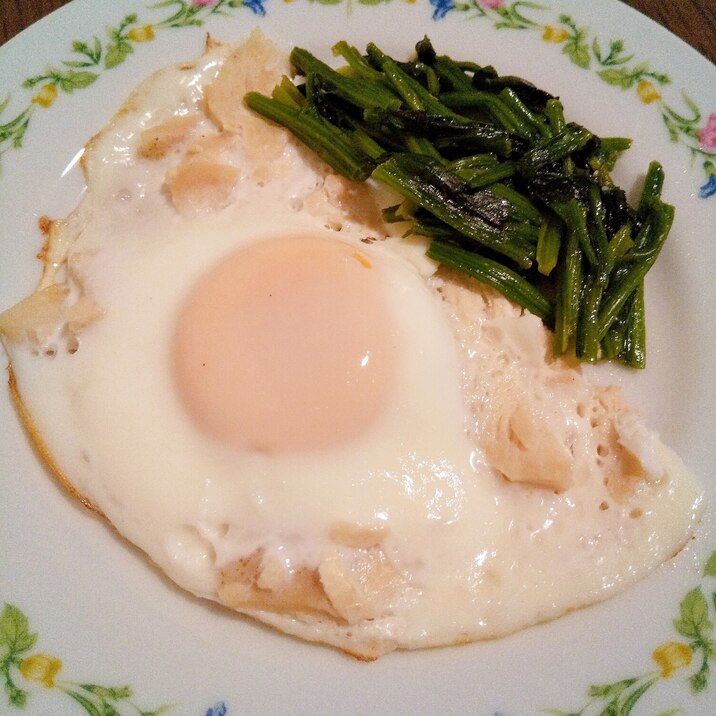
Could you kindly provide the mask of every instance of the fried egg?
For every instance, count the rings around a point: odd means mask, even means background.
[[[605,598],[641,578],[680,549],[692,532],[700,509],[701,491],[678,457],[652,434],[616,388],[594,386],[573,366],[551,356],[548,333],[537,318],[485,287],[425,259],[422,238],[402,239],[380,220],[386,189],[344,181],[285,133],[251,114],[240,100],[249,89],[267,92],[290,70],[285,54],[256,33],[238,47],[210,41],[198,61],[164,69],[143,82],[111,122],[89,142],[83,160],[88,190],[75,212],[49,225],[41,283],[29,298],[0,315],[0,332],[10,360],[10,383],[23,420],[47,462],[73,493],[136,545],[180,587],[307,640],[330,644],[366,660],[398,648],[412,649],[499,637]]]

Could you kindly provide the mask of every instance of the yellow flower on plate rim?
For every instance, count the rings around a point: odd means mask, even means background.
[[[693,657],[693,653],[691,649],[687,644],[679,642],[667,642],[656,648],[652,654],[653,659],[659,667],[662,678],[668,678],[679,669],[690,665]]]
[[[569,32],[565,29],[549,25],[545,25],[542,35],[542,39],[547,42],[556,43],[563,43],[569,36]]]
[[[57,97],[58,91],[56,84],[52,83],[47,83],[42,86],[37,94],[32,98],[32,102],[46,108],[50,107]]]
[[[153,25],[147,23],[146,25],[135,27],[129,30],[127,34],[127,37],[134,42],[145,42],[153,40],[155,37],[155,33]]]
[[[61,660],[55,657],[42,653],[37,653],[26,658],[21,661],[19,666],[22,677],[26,680],[40,683],[47,688],[53,688],[55,678],[62,666]]]
[[[649,104],[662,98],[662,96],[653,83],[647,80],[642,80],[637,83],[637,92],[642,102],[646,104]]]

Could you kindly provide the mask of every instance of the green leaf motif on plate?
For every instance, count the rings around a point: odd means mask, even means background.
[[[37,644],[37,634],[31,632],[26,615],[14,605],[6,604],[0,616],[0,680],[3,684],[8,705],[17,709],[25,709],[31,694],[28,689],[19,687],[15,681],[21,679],[29,686],[36,686],[51,689],[70,698],[90,716],[127,716],[132,713],[141,716],[159,716],[172,709],[172,705],[166,705],[150,711],[142,710],[132,701],[133,693],[129,687],[110,687],[59,680],[58,675],[62,667],[61,659],[44,653],[26,654]]]
[[[111,69],[124,62],[128,55],[134,53],[134,48],[130,39],[130,33],[134,31],[127,29],[132,25],[138,22],[138,18],[136,14],[132,14],[125,17],[118,27],[107,27],[106,32],[109,42],[105,54],[104,63],[105,69]],[[134,29],[135,34],[142,31],[139,29]]]
[[[567,29],[567,35],[564,41],[562,52],[568,56],[574,64],[587,70],[591,64],[591,56],[589,47],[587,43],[588,32],[586,27],[578,27],[572,18],[567,15],[560,15],[559,22]]]
[[[629,716],[641,697],[659,680],[659,676],[652,673],[641,677],[627,679],[609,684],[590,686],[587,693],[590,700],[583,708],[575,712],[568,712],[555,709],[549,709],[545,711],[553,716],[583,716],[587,711],[604,716]]]
[[[710,661],[716,658],[716,643],[713,639],[714,624],[709,617],[709,605],[701,587],[696,587],[687,593],[680,606],[680,617],[674,620],[674,627],[681,635],[691,640],[689,646],[695,655],[700,654],[702,658],[699,669],[688,678],[693,692],[698,692],[705,690],[709,683],[710,669]],[[716,606],[716,594],[713,600]]]
[[[76,89],[81,89],[87,87],[97,79],[98,75],[95,73],[87,71],[77,71],[73,70],[63,71],[53,68],[49,68],[45,74],[28,78],[23,83],[23,87],[27,88],[31,88],[43,82],[47,82],[49,86],[59,87],[63,91],[67,93],[71,93]]]
[[[674,627],[680,634],[688,638],[701,638],[705,632],[713,632],[713,624],[709,618],[708,605],[706,600],[700,587],[696,587],[687,593],[680,606],[680,618],[674,620]]]
[[[30,632],[27,618],[19,609],[11,605],[6,605],[1,615],[0,613],[0,647],[4,647],[8,652],[16,655],[24,652],[32,648],[36,642],[38,636]]]
[[[643,696],[660,682],[671,677],[682,669],[692,669],[686,680],[695,696],[706,690],[709,685],[711,660],[716,660],[716,644],[711,609],[716,613],[716,592],[712,593],[711,607],[704,591],[706,585],[699,585],[688,591],[679,604],[679,617],[673,620],[673,626],[678,635],[687,639],[689,643],[670,641],[659,645],[652,653],[652,658],[659,670],[647,671],[641,675],[606,684],[594,684],[588,687],[586,693],[589,700],[580,710],[571,712],[551,708],[544,711],[554,716],[583,716],[587,713],[603,716],[628,716]],[[703,572],[704,578],[716,578],[716,551],[705,562]],[[662,712],[657,716],[673,716],[682,709],[672,709]],[[694,658],[700,655],[701,659],[697,669],[693,671]]]
[[[592,43],[592,52],[601,66],[614,66],[624,64],[632,59],[634,55],[624,55],[624,41],[620,39],[610,41],[608,54],[603,54],[598,40],[595,36]]]
[[[84,42],[75,40],[72,44],[73,52],[84,56],[85,60],[78,60],[62,61],[65,66],[78,68],[81,67],[91,67],[99,64],[102,54],[102,46],[100,41],[95,35],[94,41],[92,46]]]
[[[704,576],[709,577],[716,577],[716,552],[711,554],[704,567]]]
[[[495,14],[494,23],[495,29],[516,29],[521,30],[539,27],[538,23],[528,17],[524,13],[524,9],[531,10],[546,10],[545,6],[536,3],[522,0],[508,4],[493,6],[493,11]],[[484,11],[486,16],[488,11]]]
[[[645,82],[650,78],[663,85],[670,82],[668,76],[658,73],[650,72],[646,63],[643,63],[631,69],[625,67],[604,69],[597,73],[599,77],[609,84],[615,85],[625,90],[629,89],[639,82]]]
[[[27,700],[27,691],[17,686],[13,679],[13,670],[20,666],[22,655],[33,647],[37,639],[37,635],[30,632],[27,618],[18,608],[7,603],[0,615],[0,677],[4,682],[4,689],[10,706],[24,707]]]

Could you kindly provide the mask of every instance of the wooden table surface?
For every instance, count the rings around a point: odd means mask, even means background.
[[[627,4],[635,8],[659,23],[694,47],[712,62],[716,63],[716,2],[712,0],[623,0]],[[65,3],[69,0],[0,0],[0,45],[29,25]]]

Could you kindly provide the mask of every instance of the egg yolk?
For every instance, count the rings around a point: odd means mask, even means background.
[[[173,348],[173,373],[178,392],[190,415],[211,436],[241,448],[271,452],[304,451],[342,445],[369,429],[385,409],[395,371],[395,334],[385,302],[384,276],[361,251],[341,241],[319,235],[272,238],[240,249],[222,260],[195,285],[178,315]]]

